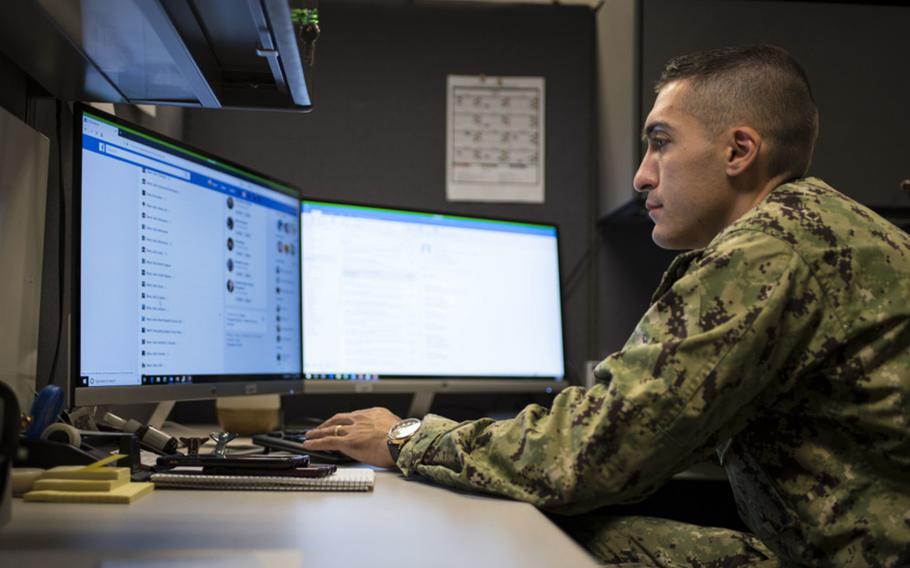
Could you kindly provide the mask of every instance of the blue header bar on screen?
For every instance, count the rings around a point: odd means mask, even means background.
[[[487,219],[462,217],[453,215],[438,214],[389,209],[357,205],[311,201],[301,201],[301,214],[320,212],[327,215],[333,215],[418,224],[519,233],[556,237],[556,227],[545,225]]]
[[[146,156],[88,135],[83,135],[83,141],[82,145],[84,150],[100,154],[106,157],[124,162],[182,180],[204,188],[286,213],[291,215],[296,214],[296,206],[280,202],[250,190],[237,187],[221,180],[215,179],[187,168],[176,166],[150,156]],[[281,195],[274,190],[262,187],[262,191],[274,192]]]

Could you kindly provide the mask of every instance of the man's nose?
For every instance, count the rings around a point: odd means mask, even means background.
[[[657,184],[657,178],[656,171],[650,158],[650,150],[644,157],[633,179],[633,186],[636,192],[647,192],[653,190]]]

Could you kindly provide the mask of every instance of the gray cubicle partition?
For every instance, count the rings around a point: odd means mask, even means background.
[[[38,339],[48,168],[49,142],[47,138],[34,130],[5,110],[0,109],[0,312],[4,321],[0,328],[0,381],[7,383],[15,392],[21,409],[30,409],[35,389],[38,354]]]

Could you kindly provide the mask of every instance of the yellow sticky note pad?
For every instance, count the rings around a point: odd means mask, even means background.
[[[27,493],[22,497],[25,501],[91,503],[120,503],[127,504],[153,491],[155,485],[150,482],[135,483],[131,482],[124,484],[109,491],[74,491],[52,490],[34,490]]]
[[[111,467],[89,468],[82,466],[58,466],[47,470],[40,479],[102,480],[110,480],[126,482],[130,480],[130,472],[129,468],[121,467]]]
[[[74,491],[110,491],[127,483],[129,479],[116,479],[112,480],[96,479],[63,479],[43,478],[34,482],[30,490],[51,490]]]

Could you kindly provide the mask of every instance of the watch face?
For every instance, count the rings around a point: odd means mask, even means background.
[[[394,439],[410,438],[421,426],[421,420],[414,418],[410,418],[398,422],[392,429],[389,436]]]

